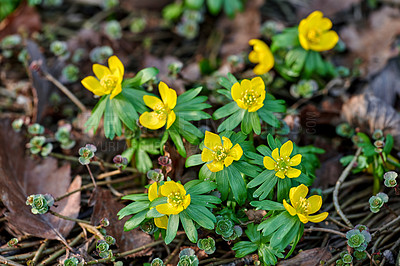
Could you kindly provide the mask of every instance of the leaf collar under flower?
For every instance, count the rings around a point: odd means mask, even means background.
[[[122,63],[117,56],[111,56],[108,60],[108,67],[98,64],[93,64],[93,71],[96,77],[92,76],[89,76],[83,79],[81,82],[84,87],[96,95],[101,96],[111,94],[110,99],[112,99],[119,94],[122,90],[121,84],[123,79],[124,73],[124,67]]]
[[[276,174],[275,175],[282,179],[286,176],[290,178],[294,178],[298,177],[302,172],[298,169],[291,167],[296,166],[300,164],[302,156],[300,153],[290,158],[290,156],[293,150],[293,143],[289,140],[280,147],[280,153],[276,147],[272,152],[272,158],[268,156],[264,156],[263,163],[266,169],[271,170],[275,170]]]
[[[167,124],[167,129],[169,129],[176,119],[175,113],[173,110],[176,105],[177,101],[177,95],[175,90],[169,88],[168,85],[163,82],[159,82],[159,92],[161,96],[162,101],[158,97],[147,95],[143,96],[144,103],[154,111],[152,112],[146,112],[141,115],[139,119],[141,124],[145,127],[150,129],[155,130],[160,128]]]
[[[329,212],[325,212],[315,215],[309,215],[316,213],[321,208],[322,204],[322,197],[318,195],[314,195],[306,199],[308,192],[308,188],[303,183],[297,187],[290,188],[289,196],[291,205],[287,203],[285,199],[283,200],[283,204],[285,208],[289,213],[289,214],[293,216],[297,215],[302,223],[307,223],[308,221],[316,223],[320,222],[327,218]]]
[[[240,160],[243,154],[243,151],[239,144],[233,145],[231,141],[227,138],[223,136],[222,139],[223,143],[221,142],[221,138],[219,135],[206,131],[205,136],[204,143],[205,147],[202,152],[201,156],[202,162],[208,162],[207,167],[212,172],[217,172],[223,170],[224,166],[227,167],[231,165],[234,160]]]

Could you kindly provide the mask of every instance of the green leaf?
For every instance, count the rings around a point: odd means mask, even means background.
[[[142,194],[132,194],[124,196],[120,199],[124,200],[141,201],[145,201],[147,200],[148,202],[148,194],[144,194],[144,193]]]
[[[141,173],[145,173],[154,167],[151,159],[147,153],[140,147],[139,148],[136,152],[136,166],[137,170]]]
[[[263,156],[268,156],[272,157],[272,150],[268,148],[268,147],[264,145],[261,145],[256,148],[258,152],[259,151]]]
[[[187,214],[185,210],[179,213],[179,217],[180,219],[187,236],[188,236],[189,240],[194,243],[197,243],[198,235],[197,230],[192,220]]]
[[[246,110],[242,109],[240,109],[234,113],[224,121],[219,126],[217,131],[220,132],[228,130],[232,130],[238,126],[239,124],[243,119]]]
[[[135,228],[141,224],[145,219],[145,218],[147,211],[148,210],[145,210],[138,213],[125,222],[124,227],[124,231],[129,231]]]
[[[289,223],[292,218],[292,216],[286,211],[284,211],[279,214],[275,216],[273,216],[262,222],[258,225],[257,230],[262,230],[264,237],[273,233],[278,229],[283,226],[284,227]]]
[[[174,109],[175,112],[188,111],[197,111],[205,109],[210,107],[212,106],[204,102],[208,100],[208,97],[206,96],[199,96],[184,102],[177,103],[176,107]]]
[[[392,135],[388,134],[386,137],[385,141],[385,145],[383,151],[384,153],[389,154],[390,154],[391,151],[393,147],[394,143],[394,141]]]
[[[139,145],[140,149],[141,149],[153,155],[157,155],[160,154],[159,149],[159,141],[161,141],[157,138],[142,138],[141,140],[140,138]]]
[[[155,209],[157,208],[153,208],[149,210],[146,215],[146,218],[155,218],[162,217],[165,215],[160,213]]]
[[[272,151],[273,150],[276,148],[277,148],[277,147],[274,137],[270,134],[268,134],[267,139],[268,144]]]
[[[119,93],[116,97],[111,100],[110,99],[112,109],[113,109],[118,116],[121,121],[131,130],[135,130],[137,126],[136,122],[139,118],[135,108],[134,107],[123,94]]]
[[[261,131],[261,126],[260,119],[257,113],[258,112],[251,112],[250,115],[250,122],[254,131],[257,135],[260,135]]]
[[[292,245],[292,248],[291,249],[286,256],[285,259],[289,257],[293,252],[294,251],[297,244],[302,237],[303,236],[304,228],[304,224],[300,224],[300,227],[298,231],[297,230],[297,235],[296,235]]]
[[[268,200],[264,200],[262,201],[253,201],[249,204],[252,206],[257,208],[257,210],[260,209],[269,211],[273,210],[284,211],[285,209],[285,208],[282,203],[280,203]]]
[[[197,138],[203,138],[204,136],[203,132],[199,130],[199,129],[189,122],[181,118],[178,118],[177,116],[175,123],[174,122],[174,127],[178,128],[179,133],[189,141],[189,142],[194,143],[193,139],[194,140],[197,140]],[[189,133],[193,137],[187,137]],[[192,141],[190,141],[191,139],[192,138]]]
[[[260,241],[260,238],[261,236],[259,231],[257,231],[257,226],[253,223],[251,223],[247,225],[247,229],[245,231],[246,234],[250,240],[250,241],[255,243]]]
[[[214,182],[208,181],[204,181],[192,187],[187,190],[187,193],[192,195],[193,194],[197,195],[202,194],[209,192],[217,187],[217,186]]]
[[[280,122],[272,112],[267,110],[264,104],[264,106],[257,111],[259,116],[263,121],[272,126],[276,128],[280,127]]]
[[[174,124],[168,129],[169,134],[177,149],[179,154],[183,157],[186,157],[186,151],[182,140],[181,137],[178,132]]]
[[[221,10],[223,2],[223,0],[207,0],[207,5],[208,9],[212,15],[217,15]]]
[[[179,223],[179,215],[170,215],[169,217],[167,229],[166,233],[165,242],[167,245],[172,242],[176,235],[178,229]]]
[[[297,217],[298,216],[291,216],[291,219],[288,219],[284,226],[280,227],[273,235],[271,239],[271,246],[275,248],[282,249],[286,248],[287,245],[292,241],[296,234],[299,228],[299,221]],[[293,227],[296,230],[292,230]]]
[[[191,195],[191,204],[197,205],[201,205],[207,207],[211,203],[216,204],[220,204],[222,200],[217,197],[210,195],[197,195],[193,194],[195,195]]]
[[[228,179],[230,187],[235,199],[239,204],[239,205],[243,205],[247,197],[247,192],[246,185],[241,174],[235,167],[231,166],[226,168],[228,171]]]
[[[185,0],[185,4],[188,8],[197,10],[201,8],[204,3],[204,0]]]
[[[222,119],[220,118],[226,117],[234,113],[240,109],[236,102],[231,102],[227,104],[218,109],[213,113],[212,118],[215,120]]]
[[[218,190],[221,194],[221,200],[226,200],[229,193],[229,184],[228,177],[229,173],[226,167],[224,169],[218,172],[216,172],[216,178],[217,188]]]
[[[278,48],[283,48],[299,46],[300,44],[298,38],[298,31],[297,27],[293,27],[291,28],[287,28],[281,33],[273,36],[272,38],[271,51],[275,53]]]
[[[201,154],[196,154],[194,155],[193,155],[187,158],[186,162],[185,163],[185,167],[189,167],[196,166],[201,164],[205,164],[204,163],[201,158]]]
[[[234,18],[236,12],[244,10],[243,9],[243,5],[241,1],[242,0],[228,0],[230,1],[225,0],[224,3],[224,10],[226,15],[230,18]]]
[[[121,219],[125,217],[126,216],[138,213],[149,208],[149,201],[137,201],[132,203],[131,203],[125,207],[120,210],[117,215],[119,216],[119,219]]]
[[[245,109],[245,113],[241,123],[241,130],[244,134],[249,135],[252,130],[252,124],[250,116],[250,113],[246,110]]]
[[[264,170],[252,180],[247,184],[248,189],[249,188],[252,188],[257,186],[267,181],[272,178],[275,173],[274,171],[268,170]]]
[[[151,94],[142,90],[135,89],[129,88],[127,88],[122,90],[121,94],[123,94],[126,99],[132,104],[137,112],[142,113],[143,113],[149,110],[148,109],[144,103],[143,98],[144,95],[148,95],[155,96]]]
[[[248,163],[244,161],[236,161],[238,162],[234,162],[233,165],[238,171],[248,176],[253,177],[257,176],[259,174],[260,170],[258,167]]]
[[[201,92],[202,88],[201,86],[193,89],[191,89],[182,94],[177,97],[177,105],[188,102],[189,101],[193,99]]]
[[[275,186],[278,181],[279,178],[275,175],[275,171],[272,170],[272,171],[269,171],[268,175],[265,177],[266,179],[262,185],[253,193],[253,197],[260,197],[260,200],[262,200],[266,198],[271,191]]]
[[[264,101],[264,105],[263,107],[265,110],[277,113],[282,113],[286,112],[285,100],[276,100],[274,96],[268,93],[267,92],[266,98]]]
[[[197,223],[202,227],[208,229],[213,230],[215,225],[216,219],[215,217],[206,207],[198,205],[190,204],[188,208],[185,210],[189,217]]]
[[[176,113],[176,116],[185,120],[190,121],[198,121],[208,119],[212,117],[207,113],[203,111],[181,111]]]
[[[113,139],[115,135],[120,136],[121,136],[122,132],[122,128],[121,123],[117,114],[114,112],[110,102],[111,100],[107,97],[104,116],[104,126],[105,136],[110,139],[112,140]]]
[[[167,197],[160,197],[155,199],[150,203],[149,207],[151,207],[149,208],[155,207],[161,204],[167,203]]]
[[[96,133],[97,129],[105,110],[107,100],[105,99],[109,96],[105,95],[99,100],[93,109],[90,117],[85,124],[85,128],[86,128],[85,132],[90,131],[88,130],[93,129],[94,133]]]
[[[164,146],[168,140],[169,136],[168,130],[167,129],[164,133],[160,142],[160,148],[159,146],[160,152],[160,154],[163,154],[163,150]]]
[[[283,179],[278,178],[277,196],[278,203],[283,201],[283,199],[288,199],[289,191],[291,187],[291,182],[290,178],[286,177]]]
[[[304,66],[307,56],[307,51],[305,50],[301,47],[290,50],[286,55],[285,58],[285,62],[286,66],[292,70],[292,71],[300,73]]]
[[[223,95],[229,99],[229,100],[233,100],[231,94],[229,90],[223,89],[217,89],[216,92]]]
[[[208,168],[206,164],[205,164],[200,168],[199,175],[199,179],[202,180],[210,180],[212,181],[216,179],[216,173],[211,172]]]
[[[235,257],[241,258],[256,251],[258,249],[258,245],[254,243],[247,241],[241,241],[237,243],[236,243],[232,249],[233,250],[235,251]]]
[[[171,3],[164,7],[162,11],[163,18],[167,20],[175,20],[179,18],[183,11],[183,7],[182,3]]]
[[[159,72],[160,71],[156,68],[154,67],[151,67],[143,69],[137,73],[135,77],[129,79],[125,79],[123,82],[122,87],[137,87],[142,85],[150,80],[156,76]]]

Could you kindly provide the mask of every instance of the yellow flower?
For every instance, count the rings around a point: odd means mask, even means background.
[[[177,99],[177,95],[175,90],[169,88],[164,82],[159,82],[159,92],[161,96],[162,102],[158,97],[152,96],[147,95],[143,96],[144,103],[149,107],[155,111],[151,112],[146,112],[141,115],[139,119],[141,124],[142,125],[147,128],[155,130],[160,128],[167,124],[167,129],[175,122],[176,116],[173,109],[176,105]]]
[[[231,165],[234,160],[238,160],[243,156],[243,151],[239,144],[236,144],[232,149],[233,143],[227,138],[222,136],[223,144],[222,144],[220,136],[219,136],[206,130],[204,142],[205,147],[202,152],[201,156],[202,162],[210,162],[206,165],[211,172],[217,172],[223,170],[224,166],[227,167]]]
[[[306,196],[308,193],[308,189],[303,183],[297,187],[291,188],[289,194],[290,202],[292,206],[287,203],[285,199],[283,200],[283,204],[285,208],[289,213],[289,214],[293,216],[297,215],[302,223],[307,223],[308,221],[316,223],[320,222],[327,218],[329,212],[324,212],[319,214],[310,216],[310,214],[314,214],[321,208],[322,204],[322,197],[318,195],[311,196],[306,200]]]
[[[231,89],[231,94],[233,99],[237,104],[241,108],[249,111],[250,112],[254,112],[263,107],[266,94],[265,86],[264,82],[261,77],[256,77],[251,80],[243,79],[239,85],[239,81],[233,85]]]
[[[301,21],[298,28],[299,36],[299,40],[301,45],[305,50],[324,51],[332,49],[337,43],[339,39],[338,35],[335,31],[331,30],[332,26],[331,20],[323,17],[323,13],[319,11],[315,11],[306,18]]]
[[[151,202],[157,198],[162,197],[158,192],[158,186],[157,182],[155,182],[149,187],[148,196],[148,197],[150,201]],[[168,218],[167,215],[163,215],[165,216],[154,218],[154,222],[157,227],[160,228],[167,229],[168,222]]]
[[[293,143],[289,140],[280,147],[280,153],[276,147],[272,152],[272,158],[268,156],[264,156],[263,163],[266,169],[271,170],[275,170],[276,174],[275,175],[284,180],[285,176],[291,178],[295,178],[302,174],[300,170],[290,166],[296,166],[300,164],[302,156],[300,153],[290,158],[290,156],[293,150]]]
[[[256,75],[261,75],[267,73],[274,65],[274,58],[267,44],[260,40],[256,39],[251,39],[248,44],[253,46],[253,50],[249,55],[249,61],[253,63],[258,64],[253,70]]]
[[[191,201],[190,194],[186,195],[186,191],[182,185],[173,181],[166,181],[160,188],[160,192],[162,196],[167,197],[167,203],[161,204],[156,206],[156,210],[161,214],[172,215],[178,214],[184,210],[188,207]]]
[[[117,56],[111,56],[108,60],[108,67],[98,64],[93,64],[93,71],[96,76],[89,76],[83,79],[81,82],[84,87],[96,95],[101,96],[111,94],[110,100],[119,94],[122,90],[121,84],[123,79],[124,73],[124,67],[120,60],[119,60]]]

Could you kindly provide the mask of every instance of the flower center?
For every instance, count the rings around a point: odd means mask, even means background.
[[[178,192],[173,192],[168,195],[168,198],[167,202],[172,205],[176,208],[179,206],[183,205],[183,203],[185,196]]]
[[[303,214],[307,214],[308,212],[309,207],[309,203],[307,199],[300,197],[297,208],[296,209],[297,212]]]
[[[316,29],[310,29],[307,34],[307,38],[309,42],[314,43],[318,43],[320,42],[320,38],[321,34],[320,30]]]
[[[219,148],[214,149],[213,153],[214,157],[215,160],[218,161],[223,161],[228,155],[226,150],[222,147],[217,147]]]
[[[248,107],[249,107],[255,104],[260,96],[255,93],[253,89],[249,89],[243,92],[242,91],[241,97],[244,104]]]
[[[112,75],[105,75],[100,81],[101,86],[111,91],[112,90],[116,87],[118,82],[118,78],[116,76]]]
[[[284,173],[286,175],[288,170],[290,167],[289,163],[290,159],[288,156],[284,156],[286,157],[280,157],[277,161],[276,159],[275,167],[275,171],[280,171]]]
[[[163,120],[167,118],[168,112],[169,114],[171,110],[163,104],[161,104],[155,108],[154,111],[160,120]]]

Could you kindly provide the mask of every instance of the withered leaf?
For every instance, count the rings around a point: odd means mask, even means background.
[[[359,127],[361,131],[371,134],[377,129],[381,129],[385,135],[390,133],[393,137],[395,146],[399,148],[400,142],[400,116],[395,109],[382,100],[372,95],[367,94],[355,95],[342,106],[342,115],[349,124],[355,127]]]
[[[25,156],[24,139],[20,134],[16,134],[11,127],[11,121],[8,119],[0,119],[0,153],[0,188],[1,200],[8,210],[5,214],[8,222],[7,227],[16,235],[23,234],[27,234],[43,238],[64,240],[74,226],[75,222],[61,219],[50,214],[39,215],[35,215],[31,213],[30,207],[25,204],[27,196],[33,194],[48,193],[56,197],[63,195],[68,191],[78,189],[81,185],[81,179],[78,175],[71,185],[70,165],[68,164],[58,168],[56,159],[49,158],[38,161],[34,161],[27,156]],[[74,218],[78,216],[80,208],[80,193],[78,192],[56,203],[52,209],[60,214]]]
[[[327,249],[323,248],[313,248],[315,249],[305,250],[300,252],[299,254],[292,258],[288,260],[286,260],[279,262],[278,266],[314,266],[321,265],[319,261],[325,261],[329,260],[332,256],[330,252]]]
[[[129,218],[128,216],[121,220],[118,220],[117,214],[119,210],[126,206],[114,199],[110,191],[99,188],[97,188],[93,197],[94,201],[95,201],[94,206],[92,217],[91,219],[93,224],[98,225],[103,218],[107,218],[111,224],[106,228],[107,234],[113,236],[116,240],[116,244],[118,247],[120,252],[123,252],[137,248],[152,242],[152,238],[147,234],[142,231],[138,228],[126,232],[123,229],[125,223]],[[151,248],[149,248],[137,253],[130,255],[132,257],[142,256],[151,254]]]

